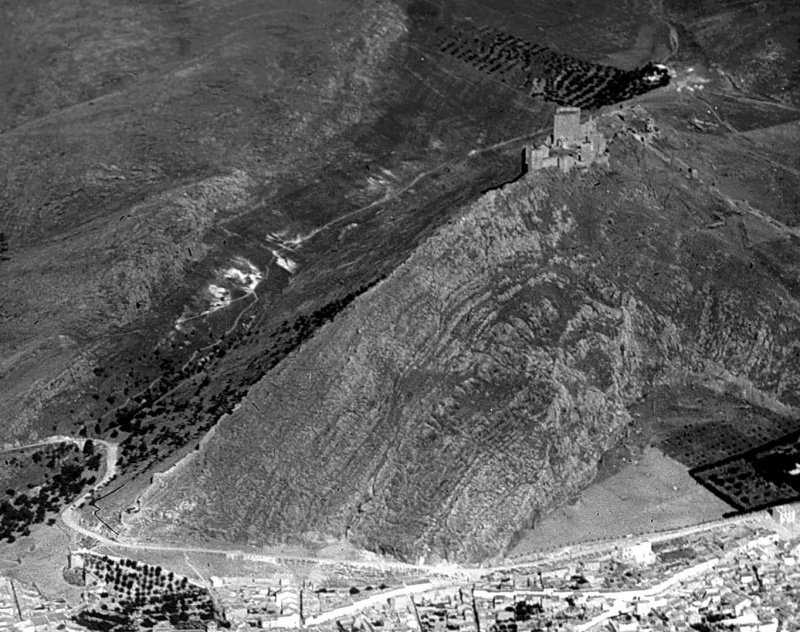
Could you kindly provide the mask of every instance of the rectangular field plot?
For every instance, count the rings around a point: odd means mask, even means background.
[[[795,432],[783,438],[737,456],[712,464],[696,468],[690,472],[697,481],[739,511],[752,511],[800,499],[800,432]]]
[[[796,422],[790,419],[751,413],[747,418],[741,415],[736,419],[717,419],[703,423],[688,423],[681,427],[673,427],[660,442],[660,446],[667,454],[691,468],[724,460],[757,448],[790,432],[796,428]]]
[[[689,468],[699,468],[733,458],[787,436],[798,429],[797,420],[781,416],[767,409],[745,404],[735,396],[716,392],[699,385],[685,385],[658,389],[649,396],[647,401],[630,408],[634,415],[642,419],[646,434],[652,435],[652,442],[666,454]]]

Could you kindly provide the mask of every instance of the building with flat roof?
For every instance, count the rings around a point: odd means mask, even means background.
[[[552,142],[554,146],[567,145],[579,141],[581,134],[580,113],[581,111],[579,107],[558,107],[555,112],[554,119],[553,138]]]
[[[796,506],[793,504],[789,504],[785,505],[781,505],[774,507],[770,510],[773,517],[780,525],[792,525],[796,523]]]
[[[620,554],[622,560],[639,564],[645,565],[653,563],[656,557],[650,541],[646,541],[623,548]]]
[[[528,173],[557,166],[562,173],[567,173],[575,167],[586,168],[593,164],[608,164],[607,147],[606,139],[598,129],[594,120],[590,119],[584,124],[580,124],[580,108],[572,107],[559,107],[556,111],[554,117],[553,133],[545,143],[537,147],[528,145],[524,151],[524,160],[525,168]]]

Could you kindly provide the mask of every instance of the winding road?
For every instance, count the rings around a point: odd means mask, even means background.
[[[245,560],[273,564],[292,562],[303,562],[325,565],[358,567],[381,571],[396,570],[425,572],[428,581],[403,586],[309,618],[305,622],[306,626],[320,624],[355,615],[369,606],[384,602],[391,597],[396,598],[426,592],[438,588],[447,588],[464,581],[475,581],[493,571],[509,571],[516,567],[532,566],[532,561],[515,560],[506,565],[494,567],[424,566],[384,560],[341,560],[295,556],[270,556],[236,550],[180,546],[165,546],[133,542],[125,539],[112,539],[80,525],[77,507],[101,487],[113,479],[116,472],[118,446],[109,442],[96,440],[104,448],[106,456],[106,470],[100,482],[65,509],[61,516],[65,525],[74,531],[109,547],[128,549],[183,553],[186,563],[196,574],[202,585],[211,589],[209,581],[190,561],[189,553],[218,554]],[[683,581],[704,574],[720,561],[714,558],[665,578],[656,585],[641,589],[618,591],[592,591],[585,594],[619,601],[616,606],[577,627],[578,632],[584,632],[615,616],[624,609],[621,603],[652,597],[662,593]],[[632,544],[633,538],[622,538],[590,545],[571,547],[537,557],[535,564],[551,564],[559,559],[589,553],[597,554]],[[723,520],[651,536],[639,536],[653,541],[717,528],[723,525],[751,520],[753,516],[743,516],[729,520]],[[42,444],[76,440],[64,437],[51,438]],[[548,597],[566,597],[573,593],[569,591],[547,594]],[[491,598],[504,592],[498,591],[480,595]]]
[[[278,565],[289,562],[305,562],[326,565],[344,565],[374,569],[417,570],[444,572],[450,567],[436,567],[410,564],[387,560],[340,560],[307,556],[273,555],[265,555],[234,549],[221,549],[187,546],[171,546],[136,542],[123,537],[111,538],[81,524],[78,508],[91,498],[93,494],[114,479],[117,473],[119,446],[111,442],[98,439],[91,439],[96,444],[103,447],[105,455],[105,469],[103,477],[91,488],[67,506],[60,515],[63,524],[76,533],[109,547],[140,550],[164,551],[169,552],[214,554],[239,557],[245,560]],[[60,436],[53,436],[33,444],[14,448],[14,450],[66,442],[82,446],[86,440]]]
[[[611,539],[606,541],[576,545],[557,550],[510,560],[503,563],[499,560],[487,566],[462,566],[454,564],[439,564],[435,565],[413,564],[378,558],[374,560],[349,560],[308,556],[282,555],[267,555],[231,548],[224,549],[193,546],[162,545],[139,542],[124,537],[111,538],[81,524],[78,507],[115,477],[117,471],[118,445],[107,441],[92,439],[105,450],[106,462],[104,475],[98,483],[64,509],[61,515],[62,522],[71,530],[106,546],[115,548],[184,553],[216,554],[250,561],[279,565],[290,563],[309,563],[331,566],[346,566],[379,570],[413,571],[436,575],[475,579],[495,571],[500,572],[533,565],[545,565],[576,556],[595,555],[614,550],[641,540],[660,541],[742,523],[758,521],[758,516],[741,516],[663,532]],[[86,440],[66,437],[51,437],[37,445],[67,442],[78,443]]]
[[[63,509],[60,517],[64,525],[74,532],[101,544],[118,549],[161,551],[166,552],[212,554],[238,557],[245,560],[275,564],[283,564],[289,562],[302,562],[323,565],[344,565],[375,569],[394,569],[463,577],[468,576],[477,577],[496,570],[500,571],[525,566],[545,564],[561,559],[612,550],[617,547],[629,545],[634,541],[644,539],[664,539],[681,534],[717,528],[722,522],[656,534],[643,534],[634,539],[619,538],[602,542],[589,543],[519,559],[509,560],[504,564],[499,560],[482,567],[466,567],[454,565],[418,565],[377,558],[373,560],[344,560],[306,556],[276,555],[265,555],[243,550],[155,544],[140,542],[124,536],[110,537],[81,523],[80,507],[86,504],[96,493],[116,477],[118,469],[119,447],[116,443],[92,438],[95,444],[102,447],[105,455],[105,468],[102,478],[91,488]],[[318,228],[302,240],[305,241],[343,221],[365,211],[375,208],[411,191],[419,182],[459,160],[468,160],[473,156],[493,151],[531,139],[547,130],[543,129],[479,149],[472,150],[467,156],[441,164],[430,170],[419,174],[410,182],[382,198],[362,207],[354,209]],[[83,448],[87,439],[55,435],[33,443],[8,448],[0,452],[9,452],[60,443],[72,443]]]

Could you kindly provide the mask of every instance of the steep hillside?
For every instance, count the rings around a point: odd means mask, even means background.
[[[774,2],[757,3],[757,28],[747,32],[748,7],[725,0],[656,2],[508,0],[246,0],[167,3],[148,0],[0,1],[0,442],[26,442],[55,433],[108,439],[120,446],[114,485],[84,517],[115,527],[130,517],[132,532],[263,542],[291,539],[312,543],[338,536],[404,556],[480,557],[502,549],[517,529],[591,479],[595,460],[629,425],[624,408],[656,382],[712,369],[716,389],[732,383],[785,419],[794,404],[794,245],[798,194],[791,73],[796,60],[786,38],[795,14]],[[646,152],[625,135],[615,142],[612,170],[568,179],[548,173],[474,200],[519,176],[522,146],[548,133],[554,102],[609,106],[633,96],[648,103],[666,134]],[[151,479],[189,453],[168,497],[156,490],[139,515],[127,513]],[[783,51],[750,68],[745,49],[774,34]],[[242,402],[205,450],[193,450],[204,433]],[[648,133],[646,123],[610,117],[605,125]],[[725,41],[725,24],[736,27],[736,42]],[[658,155],[683,159],[668,168]],[[686,180],[689,164],[702,175]]]
[[[716,381],[736,395],[797,405],[800,316],[793,251],[798,236],[781,220],[733,198],[704,161],[746,160],[734,138],[714,137],[702,145],[664,120],[649,150],[630,134],[646,125],[643,111],[627,109],[601,120],[611,142],[611,167],[568,176],[545,170],[485,195],[418,248],[390,277],[357,299],[347,311],[252,389],[239,410],[223,422],[201,455],[171,477],[129,524],[138,532],[161,538],[219,539],[257,544],[289,540],[313,543],[337,536],[404,558],[431,554],[452,559],[477,559],[503,551],[517,531],[592,480],[598,458],[621,438],[632,420],[626,409],[656,386],[679,380]],[[701,168],[690,178],[687,160]]]
[[[4,3],[0,10],[0,226],[5,250],[0,265],[0,375],[7,377],[0,394],[0,414],[8,420],[0,431],[0,441],[44,433],[37,421],[45,404],[57,394],[89,383],[98,365],[109,370],[108,349],[115,346],[120,329],[149,317],[168,330],[176,314],[159,312],[172,297],[181,300],[181,288],[192,271],[219,265],[209,255],[225,249],[219,225],[256,208],[302,161],[316,160],[318,150],[360,119],[374,85],[374,77],[405,30],[401,10],[387,3],[300,1],[289,10],[282,3],[242,0],[223,7],[209,0],[171,7],[136,1],[87,0],[67,6],[45,0],[19,5]],[[59,425],[86,424],[86,419],[65,421],[63,403],[55,416]]]
[[[9,167],[8,185],[0,194],[4,241],[0,341],[5,353],[0,411],[9,421],[3,429],[3,440],[24,440],[54,432],[104,437],[120,443],[120,473],[127,487],[113,498],[136,494],[153,469],[165,469],[253,385],[358,294],[388,274],[457,207],[518,174],[521,143],[546,131],[553,106],[438,51],[446,12],[422,12],[388,2],[374,4],[301,2],[291,8],[245,1],[220,7],[204,1],[124,24],[130,36],[116,43],[134,49],[117,58],[93,58],[83,71],[88,82],[103,68],[139,61],[143,68],[114,89],[79,92],[89,100],[38,111],[17,100],[0,148],[0,157]],[[138,47],[147,36],[164,44],[151,54],[171,52],[160,73],[147,71],[150,61]],[[582,41],[586,60],[615,48],[601,36]],[[76,9],[60,16],[78,39],[90,18]],[[82,0],[96,3],[98,21],[141,7]],[[549,77],[578,75],[594,66],[589,62],[549,68]],[[54,44],[63,74],[76,70],[66,42]],[[50,33],[45,0],[33,12],[43,33]],[[256,275],[255,285],[236,283],[237,265]],[[37,90],[44,76],[34,73],[14,80]],[[15,17],[10,33],[30,33],[30,23]],[[555,33],[568,33],[569,26],[554,9]],[[522,34],[532,38],[537,16],[527,16]],[[493,20],[494,10],[477,2],[478,18]],[[15,35],[9,46],[27,50],[29,40]],[[616,99],[634,94],[620,84]]]
[[[662,0],[664,14],[676,27],[681,43],[680,57],[691,58],[697,64],[713,71],[724,79],[730,89],[794,106],[800,106],[800,36],[797,25],[800,18],[800,3],[782,0],[760,0],[752,2],[737,2],[729,0]]]

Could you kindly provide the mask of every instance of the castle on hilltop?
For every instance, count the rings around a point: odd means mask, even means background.
[[[554,116],[553,133],[546,142],[538,147],[530,146],[525,147],[524,159],[527,172],[553,167],[557,167],[566,174],[574,167],[585,168],[592,164],[608,164],[607,143],[602,133],[598,131],[593,118],[582,124],[580,120],[580,107],[558,107]]]

